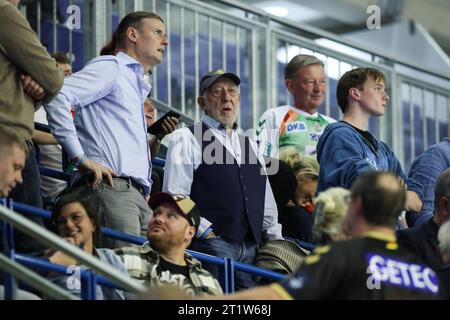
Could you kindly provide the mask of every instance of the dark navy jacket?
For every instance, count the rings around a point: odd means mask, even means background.
[[[202,162],[194,173],[190,196],[196,203],[203,217],[213,223],[215,232],[224,238],[236,241],[241,241],[247,236],[251,237],[258,243],[260,243],[263,223],[266,182],[267,176],[261,173],[262,168],[257,160],[257,156],[253,151],[247,137],[239,136],[242,154],[240,167],[234,158],[228,151],[215,137],[206,125],[202,123],[203,136],[212,138],[210,140],[203,138],[199,143],[202,149]],[[212,154],[214,162],[206,157]],[[194,133],[194,125],[188,128]]]
[[[439,242],[437,238],[439,227],[434,221],[432,217],[425,223],[413,228],[403,230],[399,230],[396,232],[398,243],[416,254],[429,266],[437,272],[445,266],[438,249]]]

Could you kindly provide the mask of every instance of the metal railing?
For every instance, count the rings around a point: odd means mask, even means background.
[[[187,249],[189,253],[202,262],[218,265],[221,269],[219,280],[223,290],[226,293],[234,292],[234,271],[238,270],[251,273],[272,279],[277,280],[285,276],[284,275],[257,267],[236,262],[227,258],[217,257]],[[134,244],[141,245],[147,241],[146,239],[114,230],[106,227],[101,227],[101,233],[105,236],[110,237]],[[45,219],[49,219],[51,214],[49,211],[20,203],[14,202],[13,206],[16,211],[24,214],[36,216]],[[65,173],[59,172],[39,165],[40,174],[66,181],[70,181],[70,175]],[[35,123],[35,128],[45,132],[50,132],[49,127],[46,125]],[[165,166],[165,159],[156,158],[152,160],[153,164],[163,167]],[[314,245],[306,242],[298,242],[299,245],[310,251],[314,248]]]
[[[30,256],[21,254],[15,254],[14,259],[23,265],[36,270],[55,272],[70,277],[72,276],[74,280],[79,281],[79,283],[74,283],[72,284],[75,289],[78,285],[81,290],[81,298],[84,300],[96,300],[96,284],[110,288],[123,290],[123,288],[118,286],[107,278],[96,274],[90,270],[77,269],[51,263],[45,260]]]
[[[35,289],[54,299],[76,300],[79,299],[58,286],[50,282],[46,279],[26,268],[15,261],[20,261],[17,255],[10,257],[5,256],[4,254],[0,253],[0,270],[4,271]],[[16,299],[16,286],[13,280],[10,276],[5,282],[5,299]]]
[[[225,294],[234,292],[234,274],[235,270],[252,273],[253,274],[275,280],[278,280],[285,277],[285,275],[261,268],[246,264],[236,262],[231,259],[223,257],[218,257],[190,250],[186,251],[201,262],[214,264],[220,267],[221,273],[219,281]],[[105,227],[101,227],[101,233],[105,236],[110,237],[133,244],[141,245],[148,241],[147,239],[125,233]],[[18,212],[27,215],[34,215],[46,219],[50,218],[51,213],[46,210],[15,202],[14,201],[13,208]],[[311,249],[311,244],[304,243],[305,248],[309,250]]]
[[[136,280],[129,277],[111,268],[103,263],[98,259],[79,248],[65,241],[61,241],[60,237],[4,206],[0,206],[0,219],[10,225],[28,235],[51,247],[61,251],[73,257],[85,266],[107,277],[123,289],[137,294],[146,292],[146,288]],[[4,242],[7,246],[6,249],[10,258],[14,258],[14,248],[12,238],[12,232],[7,226],[3,225],[3,230]],[[22,211],[26,211],[30,212],[34,210],[28,207],[22,207]],[[13,281],[6,281],[7,286],[11,285]],[[39,215],[43,214],[42,210],[38,210]],[[14,277],[10,275],[10,280]],[[95,275],[93,280],[95,284]]]
[[[234,271],[237,270],[248,272],[275,280],[277,280],[285,276],[279,273],[249,265],[239,263],[227,258],[217,257],[198,252],[187,250],[189,253],[202,262],[218,265],[221,269],[219,280],[223,290],[226,293],[234,292]],[[134,244],[141,245],[147,241],[146,239],[114,230],[106,227],[101,227],[101,233],[105,236],[110,237]],[[51,215],[49,211],[20,203],[14,202],[13,206],[16,211],[24,214],[36,216],[45,219],[49,219]],[[70,181],[70,175],[65,173],[59,172],[39,165],[40,174],[66,181]],[[314,245],[306,242],[296,242],[302,247],[310,251],[314,248]],[[35,123],[35,128],[45,132],[50,132],[49,127],[46,125]],[[165,159],[156,158],[152,160],[153,164],[163,167],[165,166]]]
[[[37,26],[50,28],[52,32],[40,33],[51,38],[40,39],[49,44],[50,51],[61,50],[75,53],[75,65],[79,69],[90,59],[97,56],[102,45],[106,43],[119,20],[127,13],[138,10],[154,11],[164,19],[170,43],[162,63],[154,69],[152,75],[153,93],[159,110],[175,109],[183,115],[182,121],[188,124],[199,119],[200,110],[196,102],[200,77],[210,69],[225,68],[238,74],[242,79],[240,124],[243,129],[255,128],[260,115],[267,109],[290,102],[290,96],[284,88],[282,70],[284,65],[293,55],[289,52],[315,54],[325,62],[329,88],[334,87],[335,83],[344,72],[357,66],[372,66],[382,70],[388,81],[388,90],[391,100],[385,116],[370,122],[370,130],[390,145],[404,167],[408,168],[411,161],[423,148],[440,141],[445,130],[447,117],[441,117],[441,113],[448,114],[450,110],[450,78],[446,70],[432,70],[353,41],[320,29],[279,18],[242,2],[230,0],[211,0],[207,1],[187,0],[106,0],[102,1],[84,0],[71,0],[73,4],[80,7],[82,25],[80,29],[68,30],[58,17],[68,20],[69,16],[61,6],[65,2],[54,0],[51,15],[40,10],[44,1],[38,0],[36,14]],[[342,116],[338,109],[334,92],[327,90],[326,101],[319,111],[336,119]],[[322,40],[331,41],[360,52],[361,57],[343,53],[340,49],[327,47]],[[428,99],[414,98],[413,90],[404,95],[401,88],[406,85],[418,89],[423,96],[432,95]],[[427,139],[421,138],[424,133]],[[417,126],[422,121],[423,126]]]

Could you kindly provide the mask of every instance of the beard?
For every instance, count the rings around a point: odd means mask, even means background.
[[[150,245],[155,251],[163,253],[175,248],[179,247],[184,246],[184,236],[183,238],[177,237],[169,237],[165,235],[151,235],[147,237]]]

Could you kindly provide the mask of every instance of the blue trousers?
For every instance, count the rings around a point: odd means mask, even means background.
[[[218,236],[214,238],[200,240],[196,239],[192,242],[190,249],[204,253],[220,257],[226,257],[242,263],[253,264],[256,256],[257,245],[254,240],[244,240],[239,242],[230,240]],[[237,271],[235,274],[235,289],[238,290],[254,287],[256,284],[251,274],[245,272]],[[219,269],[222,267],[212,264],[202,263],[205,269],[209,270],[218,279],[220,275]]]

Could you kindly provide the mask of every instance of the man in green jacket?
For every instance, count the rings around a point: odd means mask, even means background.
[[[148,242],[140,247],[129,247],[116,249],[116,253],[121,257],[130,276],[142,281],[152,289],[172,285],[182,290],[187,296],[194,297],[205,295],[222,295],[222,290],[217,280],[207,270],[203,269],[200,262],[189,254],[186,250],[195,234],[200,222],[200,214],[194,202],[190,199],[184,196],[159,192],[153,194],[150,199],[149,204],[154,211],[148,227],[147,236]]]
[[[15,0],[6,1],[0,0],[0,74],[2,93],[0,97],[0,123],[13,129],[28,146],[29,152],[23,172],[23,183],[16,186],[9,196],[14,200],[42,208],[42,201],[40,189],[40,177],[36,162],[35,153],[31,140],[34,129],[34,114],[36,107],[42,102],[47,102],[53,99],[59,92],[63,84],[63,74],[56,62],[41,44],[37,36],[17,7],[19,1]],[[16,240],[19,245],[18,251],[33,251],[37,248],[31,248],[27,246],[28,241]]]

